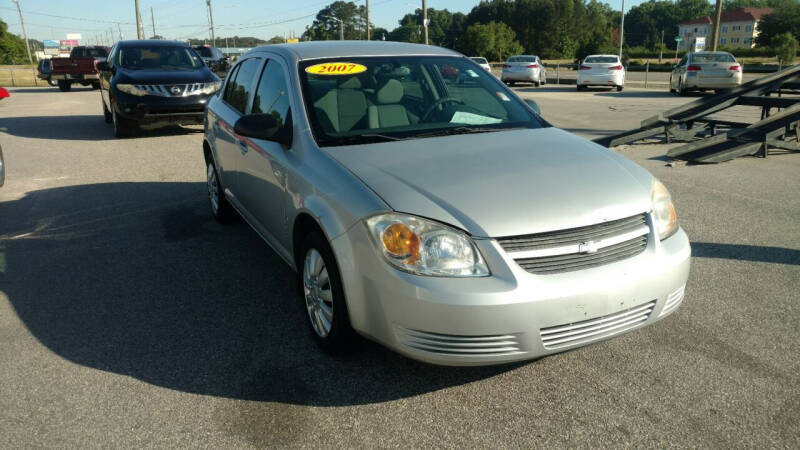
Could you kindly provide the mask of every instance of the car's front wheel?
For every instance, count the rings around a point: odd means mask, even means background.
[[[51,78],[48,78],[47,81],[49,85],[54,87],[58,85],[58,81]]]
[[[112,102],[112,112],[111,110],[112,118],[112,122],[114,130],[115,137],[120,138],[125,138],[130,137],[133,133],[135,129],[135,123],[127,119],[119,117],[115,107]]]
[[[207,164],[207,190],[212,214],[219,223],[230,223],[235,216],[235,212],[225,196],[223,187],[213,160],[210,160]]]
[[[72,86],[70,82],[65,80],[58,80],[58,84],[59,90],[63,92],[70,91]]]
[[[322,232],[316,231],[307,235],[301,246],[298,273],[298,281],[312,336],[319,346],[326,352],[334,353],[346,350],[352,340],[353,334],[350,324],[341,278],[337,264],[330,246]]]

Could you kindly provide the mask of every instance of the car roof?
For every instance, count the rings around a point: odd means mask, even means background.
[[[700,52],[695,52],[689,54],[724,54],[733,56],[730,52],[720,51],[698,51]]]
[[[185,42],[179,41],[161,40],[157,40],[153,39],[151,40],[126,40],[120,41],[116,43],[118,47],[128,47],[144,45],[153,46],[173,47],[177,46],[186,47],[190,46]]]
[[[287,58],[297,61],[336,57],[383,56],[461,56],[459,53],[439,47],[427,45],[385,41],[311,41],[286,44],[275,44],[257,47],[249,52],[271,51],[281,54]]]
[[[586,58],[593,57],[613,57],[618,58],[618,55],[606,54],[596,54],[592,55],[587,55]]]

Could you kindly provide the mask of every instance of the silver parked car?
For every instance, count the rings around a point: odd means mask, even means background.
[[[470,59],[480,66],[485,70],[486,70],[491,73],[491,67],[488,61],[483,57],[470,57]]]
[[[666,188],[646,170],[610,150],[553,127],[503,84],[462,55],[439,47],[389,42],[319,42],[259,47],[247,53],[229,73],[221,90],[211,98],[206,111],[204,149],[211,212],[222,223],[238,212],[297,273],[297,283],[312,335],[324,350],[346,348],[354,331],[412,358],[447,365],[482,365],[529,359],[581,346],[654,323],[675,311],[682,300],[689,269],[690,248]]]
[[[532,55],[519,55],[510,57],[503,65],[501,75],[501,80],[509,85],[513,85],[517,82],[528,82],[533,83],[536,87],[546,84],[547,80],[546,70],[538,56]]]
[[[699,52],[686,54],[673,69],[670,75],[670,92],[675,92],[681,95],[685,95],[692,90],[718,90],[732,88],[742,84],[742,78],[743,68],[729,52]]]

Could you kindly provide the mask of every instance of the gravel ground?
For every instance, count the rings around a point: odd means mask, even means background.
[[[196,128],[162,130],[127,140],[115,140],[100,113],[99,94],[90,90],[17,89],[0,104],[0,138],[8,168],[6,186],[0,189],[0,447],[413,447],[799,447],[800,443],[800,289],[800,154],[738,159],[714,166],[667,166],[660,145],[629,146],[617,150],[650,170],[672,190],[681,223],[693,241],[693,265],[685,300],[677,313],[655,325],[606,342],[527,363],[487,368],[445,368],[416,363],[367,342],[353,354],[334,358],[321,354],[310,340],[292,285],[292,274],[246,225],[218,226],[207,213],[200,135]],[[644,117],[688,100],[634,89],[618,93],[522,88],[519,92],[540,102],[545,116],[555,124],[591,138],[631,127]]]

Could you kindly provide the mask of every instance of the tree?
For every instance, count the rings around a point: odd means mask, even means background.
[[[376,27],[371,29],[371,40],[390,40],[390,32],[384,28],[380,27]]]
[[[276,35],[265,42],[268,44],[280,44],[285,42],[285,40],[282,36]]]
[[[18,36],[8,32],[8,25],[0,19],[0,64],[27,64],[28,60],[24,40]]]
[[[468,27],[463,35],[461,46],[464,52],[469,55],[486,57],[490,61],[504,61],[511,55],[523,53],[524,49],[516,40],[516,36],[513,30],[505,24],[492,21],[487,24],[474,24]]]
[[[730,11],[746,7],[765,8],[777,8],[793,4],[797,0],[723,0],[723,11]]]
[[[465,30],[466,20],[467,16],[461,13],[452,13],[446,9],[440,10],[432,8],[428,8],[427,16],[429,20],[428,32],[429,38],[429,44],[436,45],[448,48],[457,48],[458,42]],[[399,27],[392,31],[394,36],[393,40],[412,42],[422,42],[425,38],[419,38],[419,40],[408,40],[403,38],[416,39],[417,32],[413,28],[419,28],[419,35],[422,33],[421,26],[423,21],[422,14],[422,9],[418,7],[413,14],[406,14],[399,22]]]
[[[343,21],[344,27],[344,38],[347,40],[357,40],[365,38],[366,34],[366,11],[363,5],[358,6],[353,2],[335,1],[319,11],[313,23],[308,27],[302,36],[303,40],[338,40],[340,37],[340,24],[339,20]]]
[[[764,16],[758,24],[759,34],[756,39],[756,45],[767,47],[772,47],[772,39],[781,34],[789,32],[793,35],[796,40],[800,40],[800,3],[795,4],[778,8],[771,14]]]
[[[798,42],[792,34],[788,32],[775,36],[772,40],[772,48],[776,55],[780,63],[784,66],[792,65],[796,59],[798,46]]]

